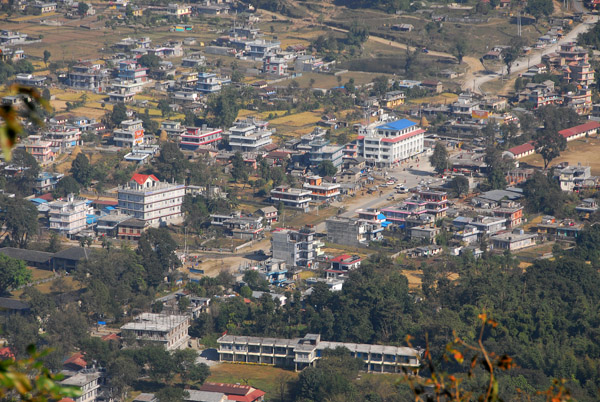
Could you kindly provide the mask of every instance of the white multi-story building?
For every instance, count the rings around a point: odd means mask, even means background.
[[[269,122],[260,121],[253,119],[247,119],[245,120],[237,121],[234,127],[229,128],[229,145],[234,151],[249,152],[254,152],[272,143],[272,138],[273,130],[267,128]]]
[[[173,350],[183,348],[187,346],[189,338],[188,331],[190,324],[190,317],[181,315],[171,315],[148,313],[143,313],[134,318],[135,320],[126,324],[121,327],[121,331],[124,338],[130,335],[139,341],[151,342],[161,344],[168,350]]]
[[[75,195],[71,194],[65,199],[60,199],[48,203],[49,211],[49,228],[62,234],[69,236],[76,234],[87,228],[86,217],[89,210],[87,199],[73,196]]]
[[[186,150],[196,150],[202,146],[216,143],[221,140],[223,131],[220,129],[215,129],[204,126],[202,127],[187,127],[186,132],[181,135],[180,148]]]
[[[300,209],[308,212],[309,205],[312,199],[311,195],[312,191],[307,189],[291,188],[287,186],[279,186],[271,190],[271,201],[275,204],[281,202],[285,206]]]
[[[121,128],[114,131],[113,136],[113,140],[116,146],[121,147],[132,147],[136,145],[140,145],[144,143],[144,133],[143,122],[140,120],[126,120],[121,122]]]
[[[173,184],[161,182],[153,175],[134,174],[132,178],[127,185],[123,186],[118,189],[118,208],[124,213],[143,221],[149,225],[154,227],[174,223],[180,223],[184,217],[181,208],[182,202],[185,195],[185,185],[181,184]]]
[[[425,130],[420,128],[416,123],[406,119],[402,119],[396,121],[383,124],[374,127],[372,126],[362,127],[356,140],[358,147],[358,154],[366,159],[368,163],[378,166],[388,166],[422,153],[424,148],[424,134]]]
[[[94,402],[97,400],[98,392],[100,387],[99,380],[101,376],[100,372],[96,371],[90,372],[86,372],[84,371],[76,374],[60,382],[61,385],[66,386],[77,387],[81,391],[81,395],[75,399],[75,402]]]

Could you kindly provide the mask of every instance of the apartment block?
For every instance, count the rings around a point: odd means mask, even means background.
[[[143,221],[148,225],[156,227],[173,223],[180,223],[184,217],[181,208],[182,202],[185,195],[185,185],[161,182],[153,175],[134,174],[128,184],[118,188],[118,208],[124,213]]]
[[[272,254],[273,258],[285,261],[286,265],[292,267],[300,266],[309,268],[312,267],[317,256],[320,242],[315,239],[315,231],[310,228],[306,227],[300,230],[286,229],[280,229],[273,231],[271,240]]]
[[[69,237],[87,228],[86,217],[88,210],[88,200],[84,198],[76,197],[71,193],[66,199],[61,199],[53,201],[47,204],[49,208],[49,229],[60,233]]]
[[[334,217],[326,220],[327,240],[332,243],[351,246],[357,246],[361,245],[368,246],[369,242],[374,241],[378,241],[382,239],[383,228],[380,222],[347,218]]]
[[[116,146],[130,148],[144,143],[144,133],[143,122],[140,120],[126,120],[121,122],[121,128],[114,131],[113,136],[113,141]]]
[[[184,150],[196,150],[202,146],[213,144],[213,145],[222,139],[223,130],[219,129],[208,128],[206,125],[202,127],[187,127],[186,132],[181,135],[180,148]]]
[[[233,151],[250,152],[255,152],[272,143],[272,138],[273,130],[267,128],[268,126],[268,122],[260,121],[253,119],[247,119],[245,120],[237,121],[234,126],[229,129],[229,144]]]
[[[190,324],[190,319],[188,316],[147,313],[143,313],[135,317],[133,321],[126,324],[121,327],[122,336],[126,339],[129,335],[137,339],[135,340],[156,343],[162,345],[168,350],[173,350],[186,347],[189,339],[188,331]]]

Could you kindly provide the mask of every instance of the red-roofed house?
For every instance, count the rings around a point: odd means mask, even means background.
[[[117,334],[113,333],[106,335],[100,338],[104,341],[106,341],[119,340],[120,338]]]
[[[84,369],[87,367],[87,362],[83,359],[84,355],[81,353],[76,353],[62,363],[65,368],[77,371]]]
[[[353,255],[343,254],[332,259],[330,268],[325,270],[327,273],[327,278],[336,278],[340,275],[345,274],[360,267],[362,259],[357,255]]]
[[[590,135],[597,134],[598,130],[600,127],[600,123],[595,121],[589,121],[587,123],[559,131],[559,132],[568,142],[574,140]]]
[[[199,389],[202,391],[224,393],[230,401],[251,402],[256,402],[264,401],[265,392],[263,391],[247,385],[243,385],[219,383],[214,383],[207,382]]]
[[[520,159],[535,153],[535,148],[531,142],[530,142],[511,148],[507,151],[507,155],[512,158],[515,159]]]
[[[148,187],[153,186],[151,185],[153,184],[148,181],[150,180],[154,182],[158,182],[160,180],[153,175],[146,175],[135,173],[130,180],[135,182],[140,186],[144,187]]]

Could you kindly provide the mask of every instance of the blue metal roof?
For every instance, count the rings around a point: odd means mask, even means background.
[[[94,215],[86,215],[86,223],[88,224],[92,224],[97,223],[98,219],[98,216]]]
[[[36,204],[43,204],[47,203],[47,201],[43,199],[39,198],[34,198],[30,200],[32,201],[32,202]]]
[[[394,131],[399,131],[416,125],[417,123],[414,122],[407,119],[401,119],[396,121],[383,124],[384,125],[377,126],[378,129]]]

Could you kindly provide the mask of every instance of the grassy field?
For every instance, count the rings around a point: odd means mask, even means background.
[[[583,165],[590,166],[592,175],[600,175],[600,159],[598,156],[598,152],[600,152],[600,139],[596,137],[594,138],[585,138],[569,142],[567,146],[567,150],[562,152],[560,156],[552,161],[550,165],[555,165],[559,163],[566,162],[572,165],[576,165],[579,161]],[[539,154],[534,154],[520,160],[530,165],[541,167],[543,167],[543,160]]]
[[[211,367],[211,376],[206,380],[210,382],[220,382],[247,385],[253,386],[266,392],[268,400],[277,400],[276,396],[279,392],[279,384],[288,382],[297,378],[297,373],[291,371],[269,366],[227,363],[225,363]]]

